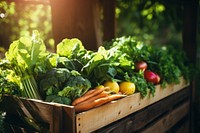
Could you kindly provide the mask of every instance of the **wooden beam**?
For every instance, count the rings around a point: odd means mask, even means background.
[[[198,16],[199,0],[189,0],[184,2],[184,8],[183,25],[183,30],[182,34],[183,42],[183,48],[186,53],[186,54],[189,59],[189,63],[191,63],[194,65],[196,65],[197,53],[197,34],[198,20]],[[196,90],[195,81],[195,77],[192,78],[194,78],[190,86],[191,88],[191,96],[192,94],[191,101],[191,107],[190,105],[191,111],[191,121],[190,125],[192,130],[191,132],[193,132],[194,128],[194,117],[195,95],[195,88]]]
[[[109,41],[113,39],[114,38],[115,38],[116,27],[115,8],[115,0],[103,0],[103,35],[104,33],[103,37],[103,41]]]
[[[197,50],[197,29],[198,11],[198,4],[199,6],[198,0],[188,0],[188,1],[184,3],[184,8],[183,25],[183,31],[182,35],[183,41],[183,48],[185,51],[191,63],[195,63],[196,62]]]

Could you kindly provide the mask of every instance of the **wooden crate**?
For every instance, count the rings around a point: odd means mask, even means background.
[[[19,117],[28,118],[36,121],[40,123],[45,123],[49,125],[49,131],[53,133],[56,132],[70,132],[74,133],[76,132],[80,133],[95,132],[103,132],[106,130],[110,131],[116,129],[111,126],[115,123],[117,123],[126,118],[132,118],[129,116],[134,115],[135,118],[138,112],[146,111],[144,110],[152,111],[156,109],[150,105],[154,106],[154,104],[158,104],[157,106],[163,105],[163,112],[165,109],[165,105],[170,107],[170,103],[164,102],[162,104],[162,99],[167,99],[177,93],[180,95],[176,101],[179,101],[179,97],[181,100],[181,95],[183,90],[188,86],[182,78],[180,84],[173,84],[169,85],[165,88],[163,88],[159,85],[156,86],[156,92],[154,97],[150,96],[144,97],[143,99],[139,93],[137,93],[115,101],[113,101],[100,107],[92,109],[91,110],[76,114],[73,106],[62,105],[62,104],[44,102],[39,100],[22,98],[10,96],[4,96],[3,103],[2,101],[1,107],[4,108],[8,115],[14,115]],[[152,127],[145,129],[143,128],[137,130],[145,130],[142,132],[149,132],[152,130],[158,130],[155,128],[162,127],[171,128],[174,122],[175,123],[188,113],[189,100],[176,109],[175,107],[169,115],[172,117],[162,116],[164,118],[149,127]],[[163,121],[171,121],[171,118],[175,116],[181,112],[181,110],[185,110],[181,117],[174,120],[170,126],[162,125]],[[136,122],[138,121],[129,123],[130,128],[131,127],[140,123]],[[184,95],[189,95],[188,91],[184,91]],[[133,128],[135,129],[130,131],[136,131],[137,128]],[[171,104],[176,103],[171,100]],[[123,127],[123,123],[122,125],[116,127]],[[150,120],[154,118],[155,114]],[[145,122],[149,122],[147,119]],[[129,127],[127,131],[128,132],[129,132]],[[124,128],[123,132],[126,131]],[[152,107],[149,109],[147,108]]]

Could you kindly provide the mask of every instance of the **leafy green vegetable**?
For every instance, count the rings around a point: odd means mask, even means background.
[[[46,48],[42,40],[42,39],[39,38],[39,33],[35,31],[33,34],[32,38],[26,37],[22,37],[18,40],[13,42],[10,46],[8,51],[6,53],[6,57],[11,63],[15,63],[16,60],[17,64],[16,65],[22,69],[27,69],[29,73],[33,73],[34,68],[35,64],[41,60],[45,59],[46,55],[47,55],[46,50]]]
[[[71,99],[68,98],[63,96],[50,95],[46,97],[45,101],[50,102],[54,102],[68,105],[71,105],[71,101],[72,103]]]
[[[57,54],[53,53],[49,53],[46,57],[45,59],[41,60],[35,64],[34,73],[36,74],[34,74],[36,77],[37,79],[37,76],[41,73],[45,73],[51,69],[57,66],[57,60],[59,57]]]
[[[128,36],[130,37],[126,37],[124,36],[122,37],[113,39],[111,42],[106,42],[104,45],[106,49],[110,49],[110,51],[115,51],[117,50],[121,56],[122,55],[124,54],[122,53],[126,53],[130,60],[134,62],[143,60],[147,60],[149,59],[151,47],[147,45],[143,44],[143,42],[139,41],[138,42],[135,38]]]
[[[79,51],[84,49],[84,48],[81,41],[78,39],[74,38],[72,39],[65,39],[61,41],[63,42],[60,42],[57,46],[57,54],[60,56],[64,56],[69,58],[75,53],[79,52]]]
[[[57,60],[57,67],[62,67],[66,68],[70,70],[76,70],[76,66],[74,65],[73,61],[65,57],[58,57]]]
[[[173,48],[170,46],[171,47],[153,48],[155,49],[151,54],[149,63],[148,61],[149,66],[149,70],[150,69],[158,73],[161,77],[162,81],[162,86],[164,87],[168,82],[168,84],[175,83],[179,83],[180,77],[183,76],[184,76],[185,80],[189,78],[185,75],[189,75],[189,65],[187,68],[187,65],[183,65],[183,63],[185,60],[183,55],[179,53],[181,53],[183,52],[180,49],[178,54],[177,51],[175,55],[175,51],[179,50],[177,49]]]
[[[60,96],[68,98],[72,100],[73,100],[76,98],[81,96],[91,88],[91,84],[89,80],[82,77],[78,71],[73,70],[71,71],[66,68],[54,68],[49,71],[41,76],[40,79],[40,83],[39,81],[41,93],[45,96],[49,96],[54,95],[54,98],[56,98],[56,96],[60,97]]]
[[[46,48],[42,40],[41,38],[40,40],[39,33],[36,31],[34,31],[32,37],[33,38],[26,37],[22,37],[18,40],[13,42],[10,46],[8,51],[6,53],[6,59],[8,59],[13,67],[16,74],[17,75],[20,77],[21,77],[21,81],[22,85],[20,87],[23,91],[22,96],[28,97],[31,98],[41,99],[36,82],[34,76],[34,70],[37,63],[45,59],[48,53],[46,52]]]
[[[71,89],[69,93],[70,93],[70,98],[74,100],[76,98],[81,96],[85,93],[91,88],[91,84],[89,80],[84,78],[80,75],[73,75],[75,74],[71,75],[69,79],[66,82],[64,86],[67,87],[71,87],[74,89]],[[63,91],[61,91],[57,93],[59,94],[57,95],[63,96],[67,96],[67,92]],[[74,73],[73,71],[72,73]]]
[[[179,47],[177,46],[168,46],[168,50],[170,53],[174,61],[174,64],[180,69],[181,75],[185,78],[188,83],[194,73],[196,74],[193,64],[189,63],[189,61],[185,53],[182,48],[181,49],[179,45]]]
[[[12,69],[11,63],[6,60],[1,60],[0,65],[0,94],[6,94],[19,95],[19,96],[21,95],[21,91],[19,85],[20,87],[20,77],[18,77]]]
[[[143,97],[147,95],[149,91],[153,96],[155,92],[155,85],[146,81],[144,77],[144,71],[135,71],[135,62],[144,61],[148,63],[148,69],[157,73],[161,78],[161,82],[163,86],[168,83],[179,83],[180,76],[183,76],[187,79],[189,79],[189,69],[186,63],[184,53],[180,50],[178,54],[173,47],[167,47],[157,48],[153,46],[147,45],[140,41],[136,41],[134,37],[125,37],[117,38],[105,43],[104,45],[99,47],[97,51],[86,50],[81,41],[75,38],[73,39],[65,39],[57,45],[57,49],[56,53],[47,52],[43,41],[39,38],[39,34],[35,31],[32,38],[23,37],[11,44],[9,49],[6,54],[6,59],[0,63],[0,86],[0,93],[9,93],[21,95],[25,97],[40,99],[42,98],[49,102],[56,102],[70,105],[74,99],[81,96],[87,92],[90,88],[103,83],[109,80],[114,80],[119,82],[124,81],[130,81],[135,83],[137,92],[139,92]]]
[[[70,76],[70,71],[68,69],[62,68],[54,68],[52,69],[40,77],[40,81],[39,82],[40,86],[40,90],[45,92],[46,91],[48,92],[47,95],[51,95],[58,92],[62,86],[63,82],[65,82]]]

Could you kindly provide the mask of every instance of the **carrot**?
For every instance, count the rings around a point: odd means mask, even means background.
[[[86,102],[92,102],[100,98],[106,97],[110,95],[110,92],[104,91],[103,92],[92,97],[86,100]]]
[[[107,97],[110,93],[105,91],[92,97],[80,103],[75,105],[74,107],[76,112],[79,112],[91,109],[92,108],[95,106],[95,102],[94,101],[101,98]]]
[[[92,89],[88,91],[83,95],[85,96],[90,94],[94,92],[95,90],[96,89]]]
[[[114,94],[109,96],[108,97],[102,98],[95,100],[96,105],[94,106],[96,107],[100,106],[104,104],[112,101],[123,97],[126,97],[126,95],[118,94]]]
[[[76,105],[75,107],[75,111],[78,113],[79,112],[85,111],[91,109],[95,107],[97,107],[104,104],[116,99],[117,99],[127,96],[125,95],[118,94],[114,94],[112,95],[107,95],[100,97],[102,96],[97,96],[90,99],[81,103]],[[103,95],[102,92],[101,94]],[[106,93],[108,94],[108,92]]]
[[[84,95],[80,97],[75,99],[72,103],[73,107],[74,106],[92,97],[103,92],[106,88],[98,88],[100,89],[96,89],[90,90],[84,94]]]

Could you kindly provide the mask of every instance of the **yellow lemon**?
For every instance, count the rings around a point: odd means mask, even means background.
[[[119,86],[120,88],[120,92],[124,93],[122,94],[130,95],[134,93],[136,88],[134,83],[126,81],[122,82],[121,82]]]
[[[96,86],[94,89],[98,89],[105,88],[105,86],[101,85]]]
[[[113,81],[106,81],[104,84],[104,86],[109,88],[110,90],[111,91],[115,93],[118,93],[119,91],[119,84],[117,82]]]

